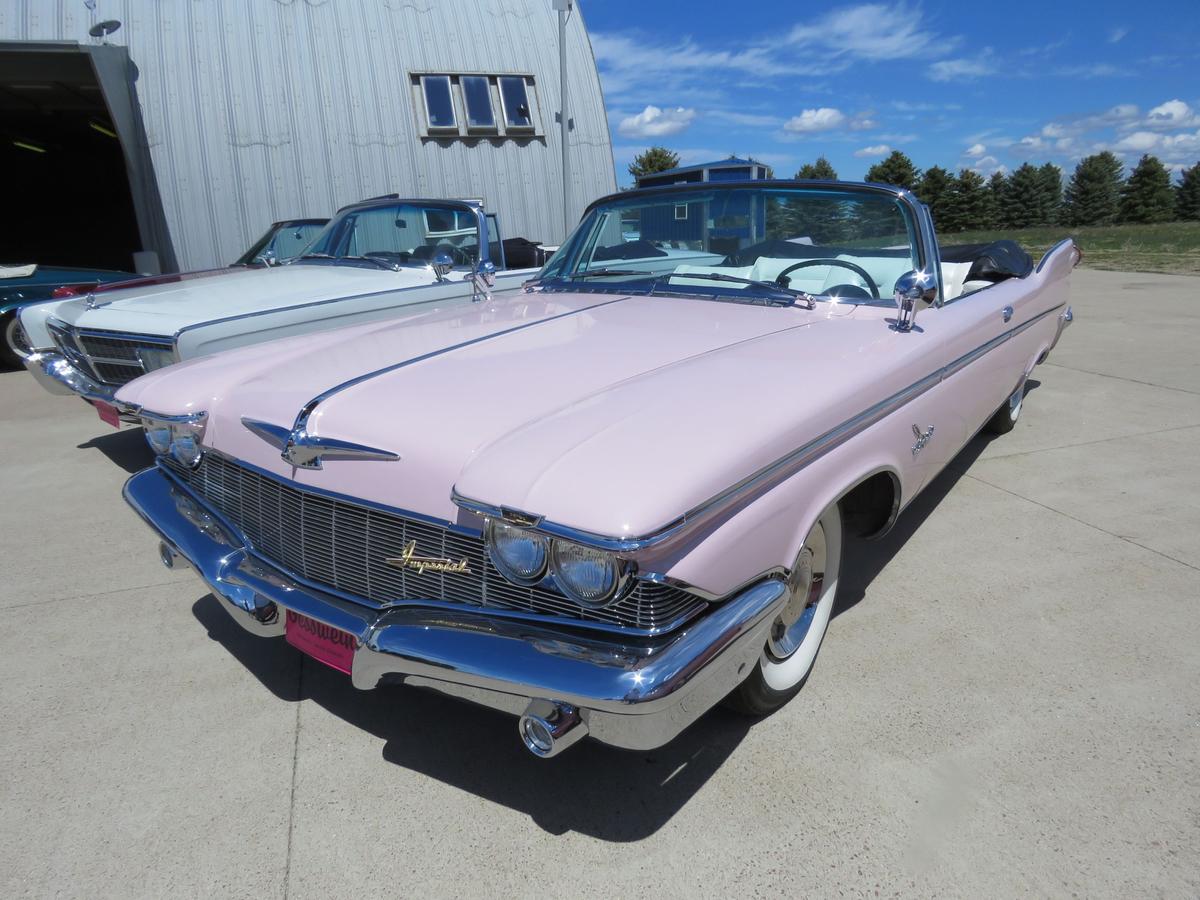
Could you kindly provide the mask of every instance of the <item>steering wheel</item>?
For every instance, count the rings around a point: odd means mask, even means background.
[[[878,288],[867,271],[857,264],[843,260],[831,258],[814,259],[806,260],[788,266],[777,275],[775,282],[782,287],[788,287],[790,280],[786,277],[791,271],[821,265],[839,266],[853,271],[863,279],[873,299],[880,299]]]

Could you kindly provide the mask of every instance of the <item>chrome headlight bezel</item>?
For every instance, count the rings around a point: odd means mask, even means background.
[[[204,454],[203,438],[207,422],[207,413],[198,413],[172,416],[143,412],[141,420],[147,441],[158,456],[171,456],[178,464],[191,469],[198,465]]]
[[[550,553],[550,541],[545,537],[527,529],[517,527],[497,519],[488,519],[485,524],[485,542],[490,560],[499,572],[510,582],[523,586],[532,586],[538,584],[545,578],[548,568]],[[517,569],[510,560],[505,558],[503,551],[503,542],[523,539],[539,564],[524,567],[524,571]]]
[[[564,595],[581,606],[591,608],[605,607],[623,595],[629,577],[632,572],[631,564],[608,551],[569,541],[557,539],[552,542],[550,553],[550,570],[554,577],[555,584]],[[607,583],[603,591],[597,593],[582,587],[579,579],[568,574],[576,566],[581,565],[579,560],[570,560],[567,554],[575,554],[582,557],[588,557],[603,570],[604,579]]]

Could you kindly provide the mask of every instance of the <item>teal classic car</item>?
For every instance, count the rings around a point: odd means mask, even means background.
[[[43,266],[35,264],[11,265],[0,264],[0,361],[1,365],[20,369],[23,359],[29,354],[29,348],[19,324],[17,313],[19,309],[30,304],[65,297],[91,289],[100,284],[138,278],[134,273],[101,269],[52,266]]]

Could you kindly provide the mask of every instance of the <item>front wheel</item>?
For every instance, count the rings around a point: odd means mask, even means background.
[[[806,537],[788,578],[790,598],[771,627],[765,647],[753,672],[727,699],[728,706],[750,715],[763,716],[781,707],[802,688],[812,669],[830,619],[836,596],[843,538],[839,505],[835,503],[824,511]]]
[[[23,364],[24,359],[30,355],[31,347],[19,320],[18,312],[15,310],[3,319],[3,339],[0,343],[0,362],[9,367],[20,368]]]

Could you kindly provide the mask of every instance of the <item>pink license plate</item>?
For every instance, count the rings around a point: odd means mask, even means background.
[[[292,611],[288,609],[285,624],[285,639],[290,644],[311,657],[331,667],[347,674],[351,673],[354,650],[357,642],[353,635]]]
[[[94,405],[101,420],[115,428],[120,428],[121,424],[117,409],[113,406],[102,401],[94,401]]]

